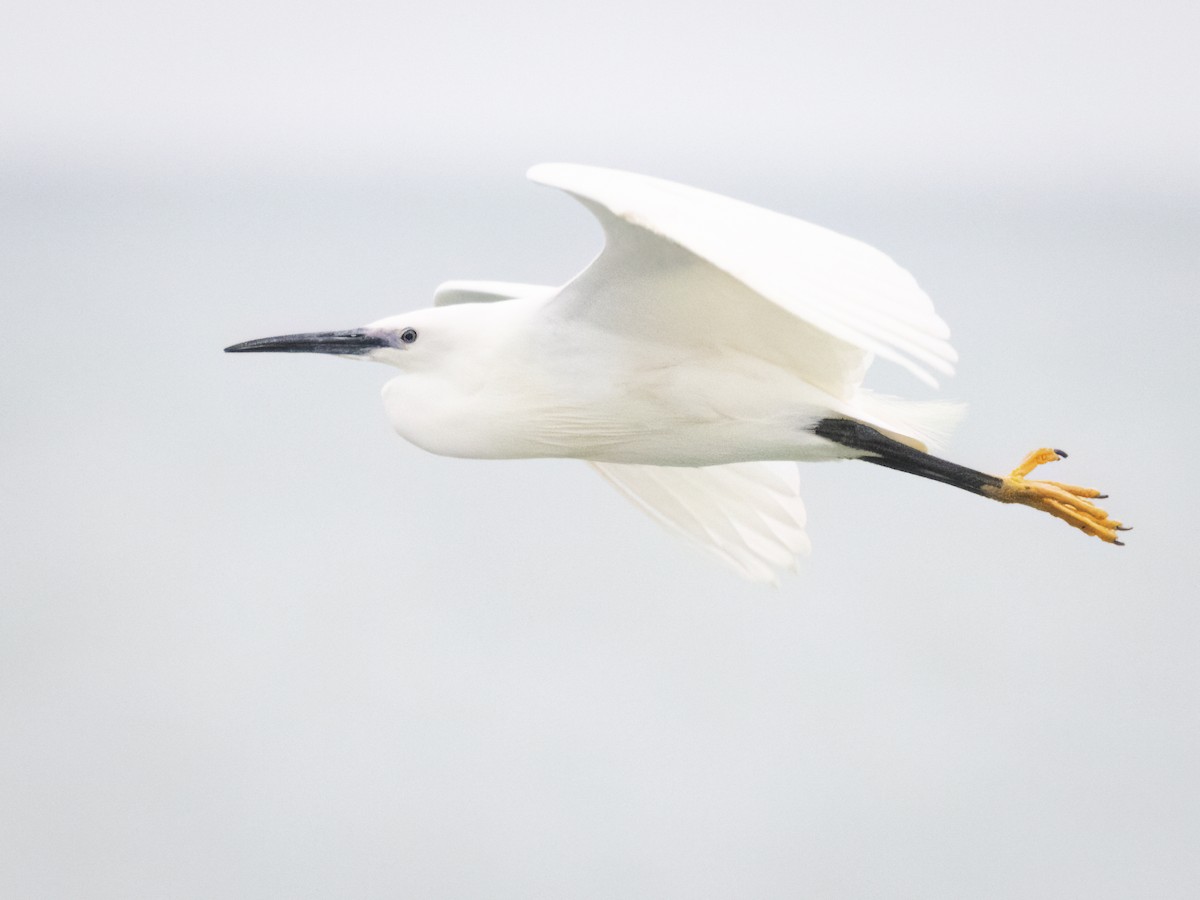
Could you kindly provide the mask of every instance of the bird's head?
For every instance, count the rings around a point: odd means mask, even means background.
[[[496,456],[495,434],[486,427],[490,416],[506,419],[507,405],[493,403],[487,388],[519,381],[515,396],[524,396],[523,366],[496,365],[497,359],[508,361],[514,345],[513,333],[522,333],[512,315],[513,303],[465,303],[424,309],[391,317],[351,330],[292,334],[257,339],[229,346],[225,352],[321,353],[345,358],[381,362],[400,370],[383,388],[384,407],[396,431],[407,440],[431,452],[454,456]]]
[[[445,332],[454,330],[453,323],[442,321],[441,310],[428,309],[386,318],[362,327],[348,330],[292,334],[256,339],[225,347],[225,353],[261,352],[318,353],[386,363],[401,369],[419,367],[421,358],[429,356],[448,336]]]

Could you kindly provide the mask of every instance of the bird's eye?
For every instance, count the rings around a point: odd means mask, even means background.
[[[416,341],[418,337],[417,331],[411,328],[407,328],[400,335],[400,340],[406,344],[410,344]]]

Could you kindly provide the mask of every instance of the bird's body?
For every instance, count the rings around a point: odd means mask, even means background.
[[[932,385],[931,369],[949,375],[955,358],[947,328],[913,278],[885,255],[865,244],[795,219],[685,186],[610,170],[558,165],[534,167],[531,178],[570,192],[594,213],[605,230],[606,249],[583,273],[561,288],[488,282],[450,282],[438,289],[434,307],[381,320],[359,330],[267,338],[230,347],[234,351],[311,351],[370,358],[402,370],[383,390],[385,409],[398,434],[434,454],[474,458],[562,457],[586,460],[659,521],[697,541],[751,578],[769,580],[808,546],[794,462],[858,458],[949,483],[998,500],[1036,506],[1112,543],[1118,527],[1089,501],[1097,492],[1023,479],[1033,465],[1058,457],[1050,450],[1006,478],[985,475],[932,457],[926,451],[956,420],[959,406],[882,397],[864,388],[863,377],[875,355],[895,362]]]
[[[384,405],[396,432],[417,446],[440,455],[475,458],[566,457],[602,462],[684,466],[708,466],[755,460],[818,460],[860,455],[814,435],[810,426],[828,415],[850,412],[855,403],[838,400],[787,369],[736,350],[709,347],[687,348],[646,339],[629,340],[598,327],[578,327],[555,312],[557,292],[548,296],[482,304],[456,304],[402,317],[438,352],[437,365],[425,369],[418,360],[383,388]],[[434,348],[435,334],[448,336],[445,348]]]

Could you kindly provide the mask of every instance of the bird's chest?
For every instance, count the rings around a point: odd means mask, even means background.
[[[492,370],[470,379],[407,375],[391,380],[383,390],[384,405],[392,425],[399,435],[425,450],[444,456],[489,459],[565,456],[560,447],[546,441],[543,436],[558,429],[567,412],[562,393],[551,380],[530,373]],[[581,400],[582,407],[592,407],[596,401]]]

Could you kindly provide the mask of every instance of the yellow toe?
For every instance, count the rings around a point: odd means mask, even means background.
[[[986,494],[1001,502],[1022,504],[1048,513],[1089,535],[1097,537],[1106,542],[1121,545],[1117,532],[1130,529],[1118,521],[1111,519],[1106,512],[1090,500],[1106,497],[1099,490],[1050,481],[1031,481],[1025,477],[1040,465],[1062,459],[1067,454],[1050,448],[1042,448],[1032,452],[995,488],[983,488]]]
[[[1049,448],[1040,448],[1029,453],[1019,466],[1012,470],[1011,477],[1023,478],[1040,465],[1057,461],[1066,456],[1064,452]]]

